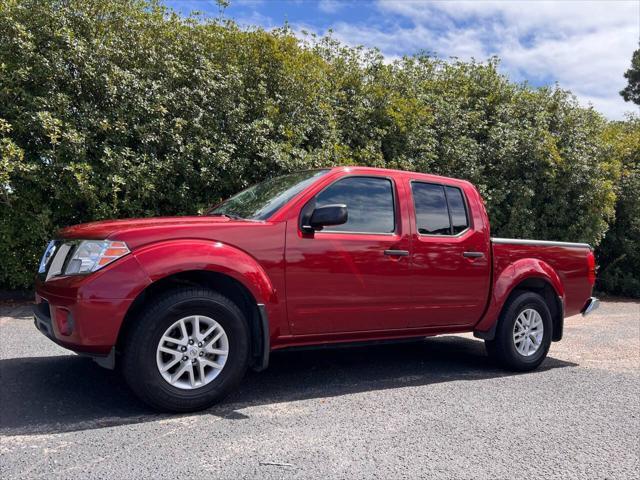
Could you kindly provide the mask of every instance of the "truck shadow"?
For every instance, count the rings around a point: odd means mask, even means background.
[[[240,410],[247,407],[308,399],[317,399],[355,393],[464,380],[473,381],[515,375],[497,368],[486,356],[483,342],[463,337],[446,336],[431,338],[420,342],[363,347],[273,352],[269,369],[260,373],[249,372],[238,390],[219,405],[195,415],[211,415],[233,420],[247,418]],[[87,358],[70,355],[64,356],[19,358],[0,360],[0,432],[3,436],[60,433],[153,421],[176,416],[154,413],[134,397],[117,373],[102,369]],[[578,365],[548,357],[537,372]]]

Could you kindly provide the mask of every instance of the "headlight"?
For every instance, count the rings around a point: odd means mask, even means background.
[[[127,255],[130,251],[124,242],[118,241],[83,240],[77,243],[71,257],[67,263],[63,273],[64,275],[81,274],[94,272],[123,256]]]
[[[55,252],[57,244],[53,239],[49,243],[43,255],[39,266],[38,273],[45,273],[47,265],[49,261],[52,257]]]

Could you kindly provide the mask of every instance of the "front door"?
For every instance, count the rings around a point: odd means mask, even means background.
[[[398,188],[393,179],[374,175],[350,175],[336,180],[314,197],[317,206],[336,204],[346,204],[348,212],[348,220],[345,224],[326,228],[322,231],[304,235],[296,222],[289,222],[286,249],[286,280],[288,316],[293,334],[297,335],[399,329],[406,327],[411,301],[410,281],[409,226],[405,216],[400,214]]]

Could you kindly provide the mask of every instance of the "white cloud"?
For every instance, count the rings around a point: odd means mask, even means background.
[[[640,37],[640,3],[632,1],[482,1],[443,1],[379,0],[377,5],[381,16],[380,21],[365,24],[339,22],[332,26],[336,38],[350,45],[360,44],[378,48],[387,56],[395,57],[424,50],[433,52],[442,57],[451,57],[484,59],[497,54],[502,60],[502,70],[515,80],[529,79],[535,83],[559,83],[561,87],[571,90],[586,105],[590,103],[609,118],[618,119],[624,117],[624,112],[634,110],[634,106],[624,102],[618,93],[625,85],[624,72],[629,66],[633,50],[637,48]]]
[[[621,97],[618,98],[609,96],[594,96],[582,94],[578,96],[580,102],[584,107],[593,106],[598,111],[610,119],[620,120],[624,118],[625,112],[632,112],[634,108],[632,104],[626,104],[626,109],[621,111]],[[637,108],[635,108],[635,113],[640,113]]]
[[[275,28],[278,26],[274,23],[272,18],[268,16],[262,14],[256,10],[252,10],[248,15],[241,16],[236,18],[236,22],[243,27],[259,27],[268,30]]]
[[[454,34],[441,34],[422,25],[416,25],[410,28],[398,28],[390,31],[382,30],[373,26],[364,26],[340,22],[332,26],[333,34],[335,38],[349,45],[363,45],[380,49],[385,55],[394,56],[416,53],[420,51],[426,51],[447,56],[456,56],[462,58],[474,58],[482,59],[487,56],[478,36],[477,32],[470,30],[458,32]]]
[[[341,9],[345,4],[337,0],[320,0],[318,3],[318,9],[325,13],[335,13]]]

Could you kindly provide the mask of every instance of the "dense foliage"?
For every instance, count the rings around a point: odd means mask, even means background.
[[[258,29],[246,31],[225,20],[184,19],[144,0],[0,0],[0,181],[2,188],[0,238],[0,286],[28,287],[44,246],[57,227],[100,218],[193,213],[262,178],[304,168],[340,164],[359,164],[416,170],[466,178],[478,185],[486,199],[495,235],[601,243],[613,215],[626,135],[608,127],[603,117],[592,109],[581,108],[571,94],[557,87],[537,89],[511,82],[497,71],[497,59],[482,63],[438,60],[423,54],[388,64],[378,52],[345,47],[329,38],[299,40],[286,28],[268,32]]]
[[[616,206],[616,219],[611,225],[598,251],[598,261],[601,266],[598,276],[598,288],[607,292],[627,296],[640,297],[640,119],[632,119],[627,122],[614,122],[605,131],[606,140],[613,146],[613,154],[621,163],[621,178],[618,188],[618,196]]]
[[[632,54],[631,67],[624,73],[624,77],[627,79],[627,86],[619,94],[628,102],[632,102],[640,106],[640,47]]]

